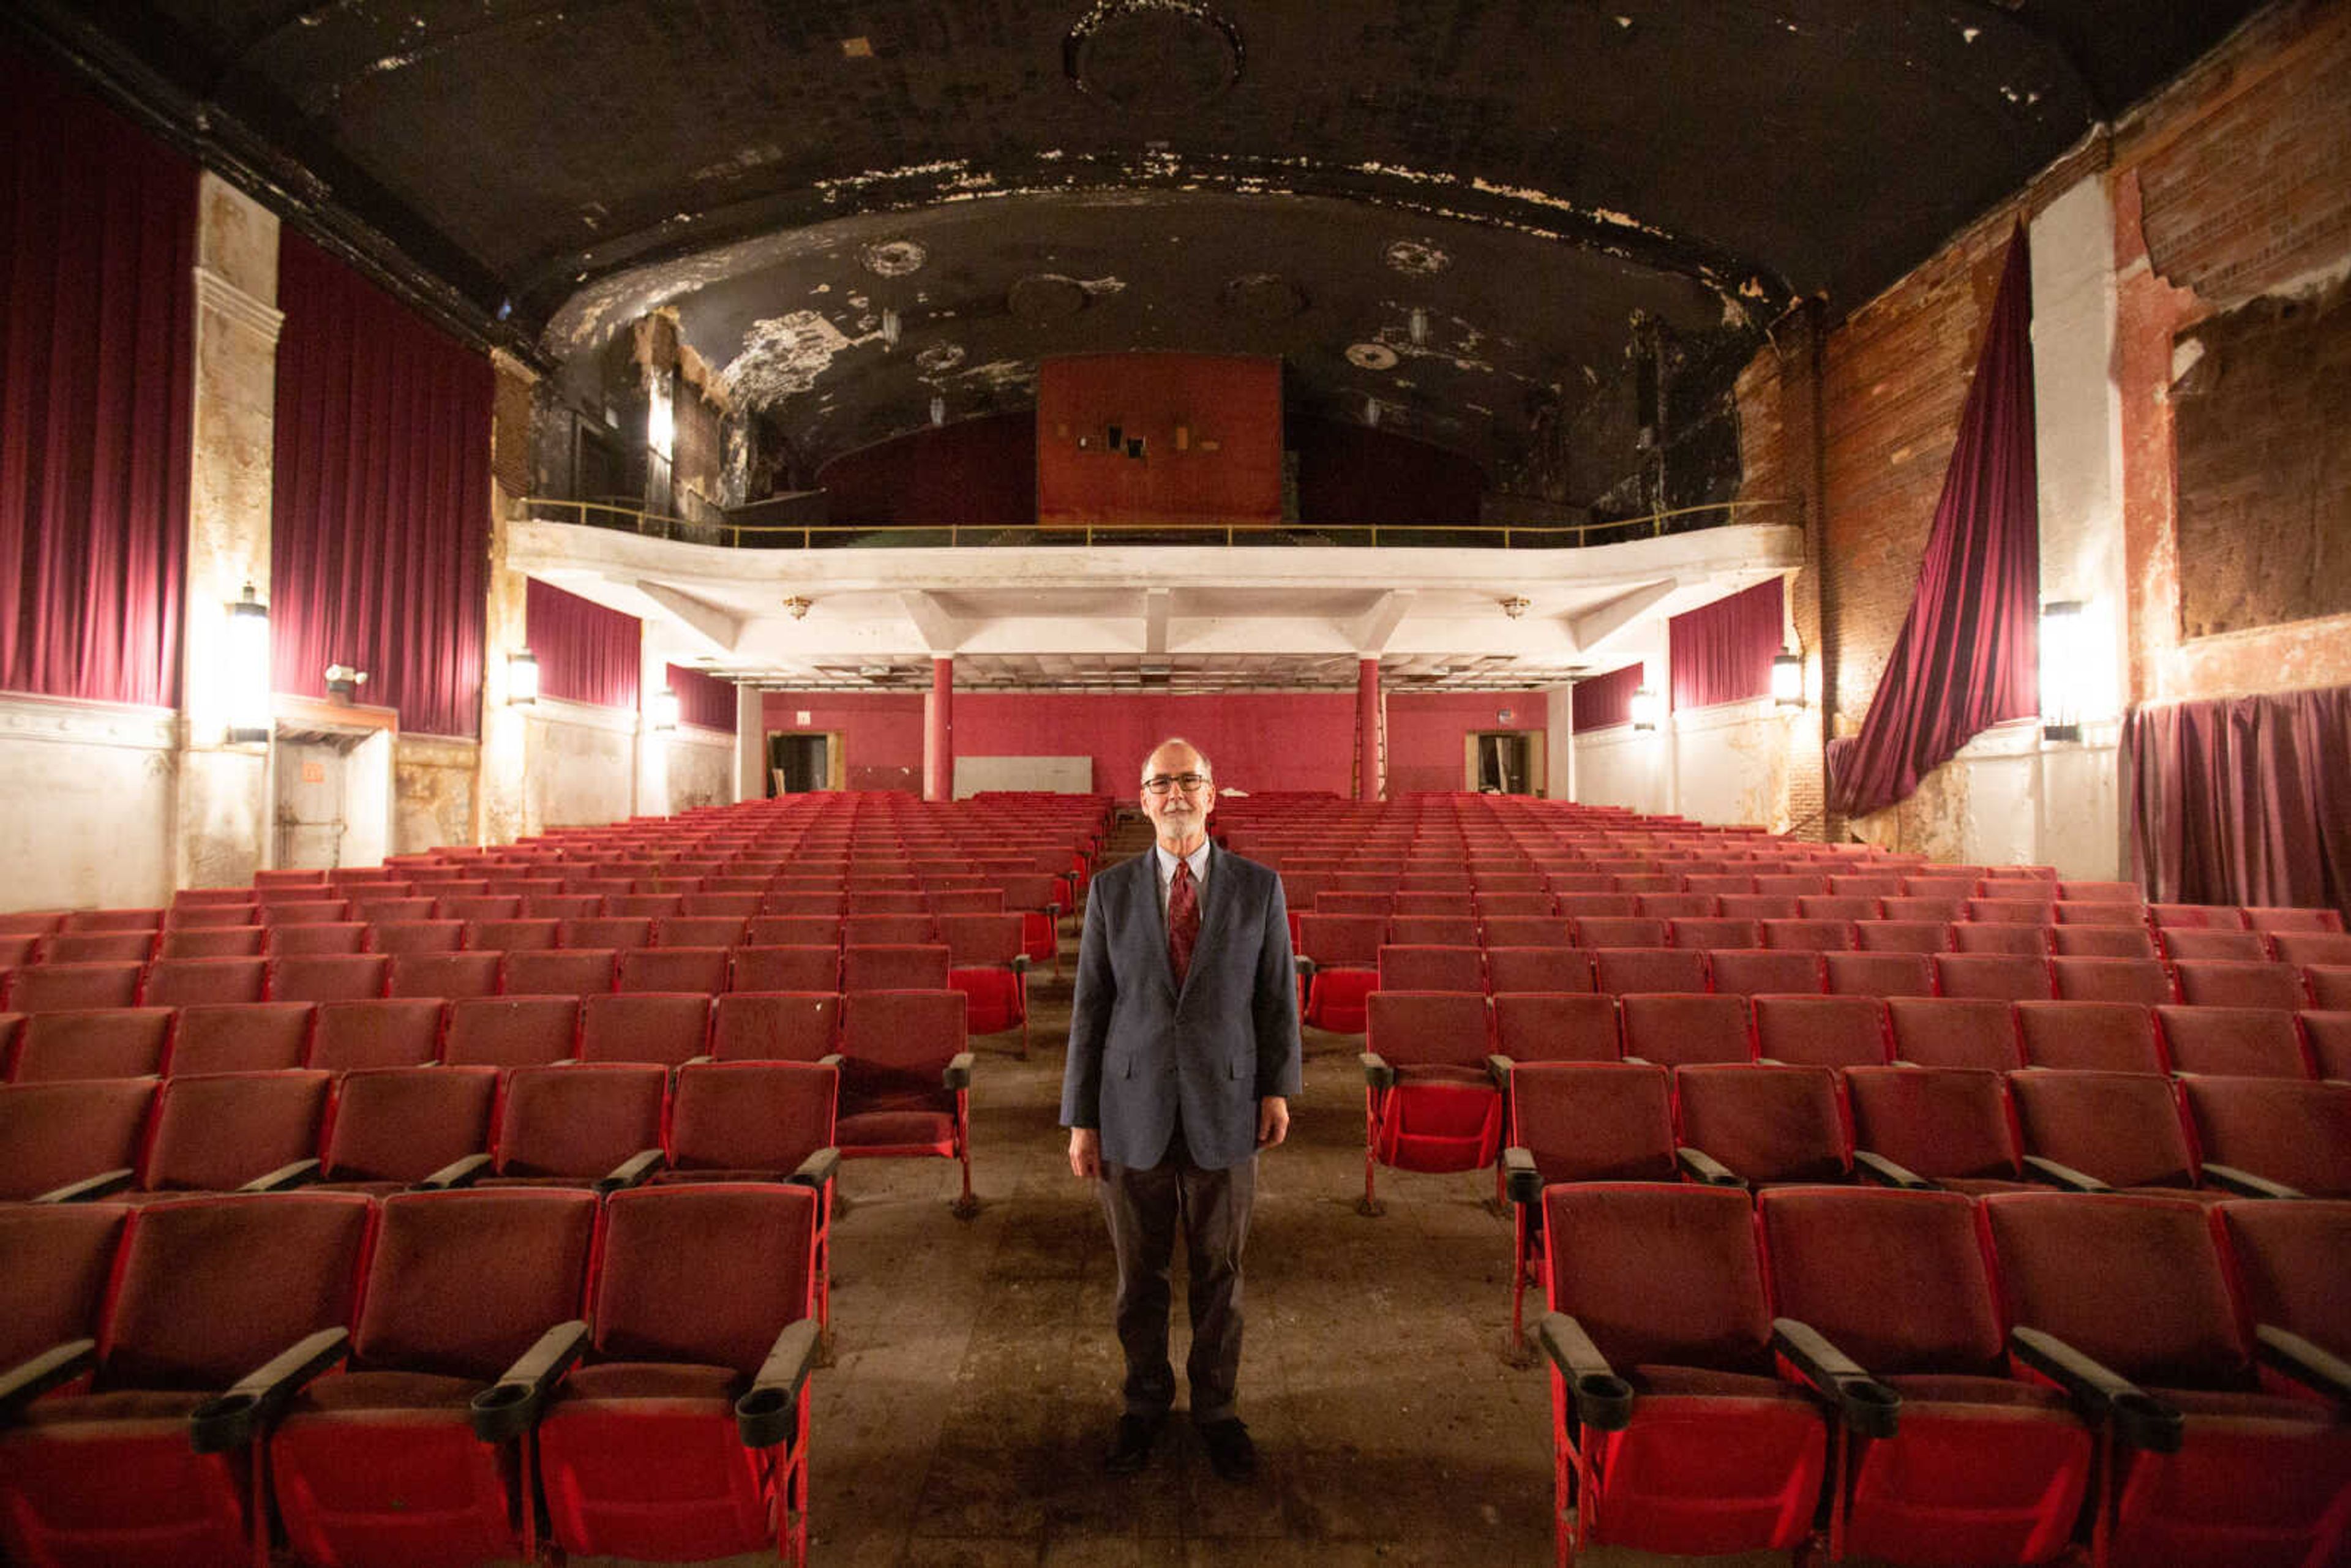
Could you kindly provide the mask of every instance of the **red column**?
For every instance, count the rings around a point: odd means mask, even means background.
[[[1380,695],[1378,658],[1365,657],[1359,659],[1357,736],[1358,764],[1355,798],[1363,801],[1377,800],[1381,794],[1379,732]]]
[[[935,655],[932,697],[927,715],[925,739],[925,799],[935,802],[952,799],[953,758],[951,738],[951,718],[953,657]]]

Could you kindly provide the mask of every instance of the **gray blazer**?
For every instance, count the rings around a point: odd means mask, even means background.
[[[1170,969],[1153,850],[1096,874],[1090,883],[1077,969],[1060,1121],[1065,1126],[1099,1128],[1103,1160],[1134,1168],[1158,1165],[1174,1134],[1178,1112],[1190,1156],[1202,1168],[1219,1169],[1245,1162],[1255,1153],[1259,1100],[1296,1095],[1301,1082],[1301,1053],[1291,947],[1281,884],[1272,869],[1217,848],[1208,862],[1199,936],[1180,996]]]

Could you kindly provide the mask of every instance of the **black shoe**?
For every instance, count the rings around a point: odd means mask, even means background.
[[[1201,1425],[1197,1429],[1214,1471],[1219,1478],[1228,1481],[1247,1480],[1255,1475],[1257,1466],[1255,1447],[1244,1423],[1235,1416]]]
[[[1104,1456],[1105,1469],[1114,1474],[1130,1474],[1140,1470],[1146,1465],[1165,1417],[1128,1414],[1119,1417],[1111,1444]]]

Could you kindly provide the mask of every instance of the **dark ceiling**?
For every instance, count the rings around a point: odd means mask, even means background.
[[[1293,408],[1379,423],[1472,455],[1509,486],[1538,416],[1562,414],[1622,367],[1637,317],[1684,339],[1755,336],[1796,298],[1818,293],[1841,315],[1887,285],[1972,217],[2196,57],[2254,7],[2246,0],[2118,5],[2112,0],[879,0],[825,5],[764,0],[16,0],[15,22],[312,228],[393,277],[458,328],[591,381],[609,337],[653,306],[674,308],[685,340],[810,464],[938,418],[1026,407],[1040,356],[1170,347],[1283,355]]]

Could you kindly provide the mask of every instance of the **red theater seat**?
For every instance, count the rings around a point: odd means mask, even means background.
[[[1493,1163],[1499,1152],[1503,1117],[1502,1095],[1485,1065],[1493,1047],[1487,999],[1482,992],[1411,992],[1381,989],[1367,997],[1366,1048],[1361,1058],[1365,1082],[1365,1149],[1364,1212],[1377,1213],[1376,1166],[1437,1174],[1480,1169]]]
[[[2022,1064],[2011,1003],[1965,998],[1892,998],[1886,1003],[1896,1061],[1923,1066],[1971,1068],[2004,1072]]]
[[[2162,1074],[2167,1071],[2152,1012],[2147,1006],[2127,1002],[2060,1000],[2016,1004],[2015,1018],[2027,1065],[2033,1067]]]
[[[0,1217],[12,1211],[5,1206],[55,1194],[54,1201],[99,1196],[126,1187],[132,1178],[157,1085],[152,1079],[117,1079],[0,1085]],[[0,1355],[0,1372],[15,1360]],[[5,1301],[5,1286],[0,1286],[0,1303]]]
[[[1653,1064],[1614,1061],[1531,1061],[1513,1066],[1509,1074],[1509,1142],[1501,1159],[1506,1191],[1514,1211],[1512,1343],[1520,1344],[1525,1286],[1543,1277],[1541,1195],[1555,1183],[1585,1181],[1676,1181],[1678,1168],[1669,1071]]]
[[[443,1061],[453,1066],[487,1066],[500,1069],[549,1064],[576,1057],[580,1001],[569,996],[507,996],[454,998],[449,1006],[443,1047]]]
[[[1890,1044],[1884,1001],[1875,997],[1825,997],[1807,995],[1760,995],[1752,999],[1759,1058],[1768,1061],[1833,1067],[1883,1065],[1890,1060]]]
[[[1924,1181],[1970,1194],[2002,1190],[2024,1185],[2026,1176],[2001,1073],[1963,1068],[1887,1066],[1847,1069],[1846,1083],[1854,1121],[1856,1162],[1874,1179],[1892,1186],[1915,1186]]]
[[[682,992],[646,992],[585,997],[580,1001],[578,1059],[582,1062],[653,1063],[673,1069],[706,1052],[712,1001],[708,994],[699,991]]]
[[[1677,1115],[1684,1164],[1698,1179],[1719,1179],[1721,1172],[1748,1185],[1845,1181],[1852,1176],[1852,1142],[1835,1072],[1825,1067],[1740,1063],[1685,1066],[1675,1073]]]
[[[9,1076],[14,1082],[22,1083],[70,1080],[152,1077],[162,1071],[174,1014],[169,1008],[141,1008],[36,1013],[23,1019]]]
[[[969,1086],[973,1058],[966,1049],[966,999],[952,989],[852,992],[845,999],[842,1015],[841,1097],[835,1134],[844,1157],[944,1157],[959,1161],[963,1190],[955,1206],[959,1217],[977,1212],[970,1188]]]
[[[436,998],[322,1002],[318,1005],[305,1065],[337,1073],[369,1067],[416,1066],[431,1062],[439,1055],[444,1006]]]

